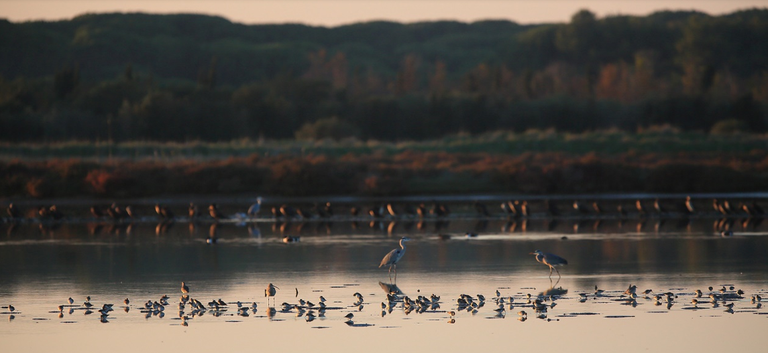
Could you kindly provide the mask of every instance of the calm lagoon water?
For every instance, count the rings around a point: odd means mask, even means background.
[[[36,223],[3,224],[0,239],[0,330],[4,352],[83,351],[109,350],[114,352],[244,350],[355,352],[512,350],[709,351],[762,351],[766,344],[761,336],[768,327],[768,309],[750,299],[753,294],[768,298],[768,226],[735,219],[732,234],[724,236],[714,228],[720,219],[704,217],[689,219],[562,219],[556,222],[545,219],[511,222],[505,219],[461,217],[440,222],[346,220],[281,223],[265,219],[244,224],[236,221],[160,224],[147,219],[130,224],[82,221],[42,226]],[[404,235],[412,238],[398,269],[396,288],[409,297],[440,295],[439,306],[407,312],[401,301],[388,310],[381,310],[390,280],[386,269],[377,268],[380,260]],[[194,316],[189,306],[180,314],[178,308],[181,280],[190,285],[190,296],[204,303],[221,298],[229,309]],[[529,253],[536,249],[561,255],[570,263],[553,275]],[[296,309],[283,310],[281,303],[299,304],[300,298],[317,304],[320,295],[327,299],[325,313],[313,309],[314,319]],[[728,298],[734,309],[728,311],[720,300],[716,307],[709,303],[710,285],[717,294],[724,285],[729,296],[743,289],[743,298]],[[485,304],[473,310],[458,310],[457,301],[461,294],[486,296]],[[82,305],[88,295],[97,310],[103,303],[114,303],[114,310],[103,320],[95,309],[89,315]],[[166,294],[170,303],[161,314],[142,312],[145,301],[158,301]],[[672,305],[642,294],[644,289],[675,294]],[[546,298],[547,312],[537,314],[528,302],[528,296]],[[634,303],[621,295],[630,284],[638,285],[638,297]],[[263,296],[268,282],[280,287],[273,302]],[[248,306],[255,301],[258,307],[241,316],[236,309],[237,300]],[[504,311],[497,311],[496,290],[505,298]],[[705,292],[698,305],[691,304],[696,288]],[[297,242],[283,243],[284,236],[299,237]],[[355,291],[363,295],[362,305],[356,305]],[[527,311],[527,320],[520,320],[520,310]],[[605,291],[596,296],[594,286]],[[344,316],[353,312],[351,323]],[[66,305],[61,314],[56,306]],[[451,311],[457,312],[449,324]]]

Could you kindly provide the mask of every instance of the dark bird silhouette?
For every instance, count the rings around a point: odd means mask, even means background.
[[[664,208],[660,205],[659,200],[657,197],[654,201],[654,208],[657,213],[661,214],[666,212],[665,208]]]
[[[447,207],[443,204],[438,204],[437,202],[433,202],[433,204],[430,210],[430,214],[431,214],[438,217],[443,217],[448,215],[449,211]]]
[[[713,199],[713,208],[718,212],[724,215],[729,215],[731,212],[730,207],[727,201],[719,202],[718,203],[717,199]]]
[[[136,216],[136,215],[131,206],[129,205],[124,208],[125,212],[126,215],[130,218],[135,218]]]
[[[12,203],[10,203],[6,209],[7,213],[10,217],[15,219],[22,218],[22,212]]]
[[[581,203],[577,200],[576,199],[573,203],[573,206],[574,210],[575,210],[582,214],[588,214],[589,212],[588,208]]]
[[[90,211],[92,215],[96,218],[101,218],[103,217],[103,213],[101,209],[97,206],[95,205],[90,207]]]
[[[123,218],[127,216],[118,206],[116,203],[112,203],[106,210],[107,213],[112,219],[117,220]]]
[[[328,217],[332,217],[334,214],[333,208],[331,202],[326,202],[325,206],[324,207],[325,213]]]
[[[315,203],[312,208],[319,217],[323,218],[327,218],[329,216],[328,215],[325,210],[325,207],[316,203]]]
[[[58,209],[56,205],[53,205],[48,208],[48,215],[54,219],[55,220],[60,220],[64,218],[65,217],[63,213],[59,210]]]
[[[188,209],[188,215],[190,220],[194,220],[198,217],[199,213],[198,206],[193,203],[190,202]]]
[[[284,204],[280,207],[279,211],[282,216],[286,218],[291,218],[297,215],[295,208],[289,205]]]
[[[392,203],[387,203],[386,208],[389,215],[393,217],[397,217],[398,215],[398,213],[395,207]]]
[[[732,209],[728,200],[725,200],[720,203],[720,207],[725,211],[720,211],[723,212],[725,214],[733,214],[734,212],[734,210]]]
[[[686,197],[685,205],[685,209],[686,213],[691,214],[695,213],[695,210],[692,203],[690,195]]]
[[[621,216],[623,217],[627,215],[627,212],[621,204],[620,203],[617,207],[617,210],[620,215]]]
[[[640,215],[644,215],[646,214],[646,210],[641,201],[640,199],[636,200],[635,205],[637,210]]]
[[[505,215],[509,218],[513,217],[510,207],[507,201],[503,201],[500,206]]]
[[[603,211],[601,207],[596,200],[592,204],[593,209],[594,209],[597,214],[601,214]]]
[[[377,218],[382,216],[381,209],[382,211],[382,207],[378,205],[374,205],[368,210],[368,214],[372,217]]]
[[[45,219],[49,217],[49,209],[43,206],[39,208],[38,209],[38,216],[43,219]]]
[[[416,212],[419,218],[423,218],[426,216],[427,212],[425,205],[422,203],[418,205],[416,209]]]
[[[217,221],[221,219],[226,219],[227,217],[219,210],[217,205],[215,203],[213,203],[208,206],[209,214],[213,219]]]
[[[161,204],[156,204],[155,207],[155,211],[160,217],[165,219],[167,220],[171,220],[174,218],[174,214],[168,207],[160,205]]]

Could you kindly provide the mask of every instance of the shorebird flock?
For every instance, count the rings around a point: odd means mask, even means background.
[[[219,228],[224,224],[234,224],[246,227],[251,236],[261,236],[260,223],[271,224],[273,233],[279,233],[284,243],[300,242],[299,234],[304,232],[331,233],[334,222],[346,222],[355,230],[363,224],[374,230],[395,233],[398,227],[426,231],[431,225],[441,238],[451,236],[444,233],[452,220],[471,220],[476,222],[474,229],[466,234],[469,238],[485,231],[489,221],[502,221],[501,233],[526,232],[540,226],[550,231],[561,223],[571,223],[574,233],[579,233],[592,222],[591,227],[595,231],[614,221],[620,229],[630,222],[636,222],[636,232],[644,232],[649,224],[653,225],[653,231],[659,233],[665,225],[676,230],[687,228],[693,222],[712,220],[713,232],[724,237],[731,237],[734,233],[757,231],[766,215],[759,199],[716,199],[687,197],[683,200],[679,198],[578,200],[571,201],[541,198],[522,200],[487,201],[417,202],[410,201],[353,203],[349,202],[332,204],[331,202],[269,205],[260,199],[243,212],[231,204],[223,210],[217,203],[210,203],[206,206],[193,203],[183,206],[158,203],[150,205],[121,206],[117,204],[84,206],[70,205],[66,210],[56,205],[22,208],[14,203],[6,205],[7,216],[0,219],[0,223],[7,224],[8,235],[27,224],[37,225],[43,233],[47,233],[66,223],[85,223],[90,234],[104,233],[112,235],[130,234],[138,224],[155,224],[155,235],[166,234],[175,224],[186,222],[191,233],[196,233],[200,225],[208,225],[208,237],[204,240],[209,244],[217,244]],[[541,219],[542,224],[530,222]]]
[[[152,206],[120,206],[114,202],[109,205],[92,205],[86,214],[81,211],[66,212],[56,205],[40,206],[25,210],[13,203],[7,204],[5,222],[110,221],[120,222],[149,221],[203,221],[216,222],[229,220],[238,222],[277,221],[389,219],[460,218],[464,217],[496,219],[553,218],[656,218],[707,217],[732,218],[764,218],[767,214],[756,199],[693,199],[689,196],[684,199],[576,200],[571,201],[548,199],[504,200],[494,206],[492,201],[455,201],[450,204],[436,201],[426,202],[370,202],[363,206],[352,203],[341,203],[334,205],[330,202],[316,203],[283,204],[266,207],[260,198],[245,211],[228,214],[222,211],[217,203],[209,203],[206,208],[192,202],[183,209],[159,203]],[[201,213],[200,208],[209,210]]]
[[[555,309],[559,303],[569,302],[568,309],[578,308],[578,303],[613,304],[633,307],[652,306],[672,310],[720,310],[726,314],[742,313],[763,314],[761,293],[747,294],[742,290],[728,284],[709,288],[704,290],[672,289],[657,291],[650,289],[639,291],[637,286],[630,284],[626,290],[604,290],[595,286],[594,291],[581,291],[569,296],[568,290],[561,287],[552,287],[537,294],[525,293],[525,289],[512,293],[503,293],[508,287],[497,289],[494,295],[486,296],[482,294],[469,295],[463,293],[452,299],[444,300],[437,294],[412,296],[405,295],[395,284],[379,283],[386,295],[372,293],[365,296],[358,291],[350,295],[349,299],[337,298],[332,303],[322,295],[302,300],[296,288],[294,297],[279,304],[270,304],[270,299],[277,299],[279,288],[271,283],[265,289],[266,302],[248,301],[225,301],[219,298],[204,302],[192,297],[193,291],[185,281],[181,283],[181,295],[177,302],[171,303],[169,295],[163,295],[158,298],[135,301],[125,298],[119,306],[112,303],[92,304],[90,295],[79,305],[72,297],[49,312],[71,324],[76,313],[86,316],[97,313],[99,322],[108,323],[116,316],[137,311],[146,319],[156,318],[161,319],[172,313],[173,325],[187,326],[196,319],[208,316],[216,318],[251,317],[273,320],[278,316],[290,316],[309,322],[317,320],[337,320],[354,327],[366,327],[376,325],[365,321],[377,321],[400,310],[406,316],[413,313],[442,318],[452,325],[467,315],[503,319],[509,313],[522,323],[531,316],[548,322],[585,315],[600,315],[592,312],[568,312]],[[10,321],[24,313],[23,309],[9,305],[1,306]],[[373,303],[380,301],[379,315],[366,312],[366,307],[379,307]],[[374,320],[375,315],[382,318]]]

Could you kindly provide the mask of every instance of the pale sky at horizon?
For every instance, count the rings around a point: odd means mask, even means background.
[[[421,21],[454,20],[465,22],[492,19],[505,19],[523,24],[555,22],[568,22],[573,14],[582,9],[588,9],[601,17],[613,15],[633,15],[644,16],[660,10],[696,10],[715,16],[743,9],[768,7],[768,0],[610,0],[374,0],[121,0],[0,0],[0,17],[15,22],[35,20],[57,20],[68,19],[86,13],[129,12],[162,13],[196,13],[221,16],[235,22],[249,24],[278,23],[300,23],[318,26],[334,26],[376,20],[384,20],[408,23]]]

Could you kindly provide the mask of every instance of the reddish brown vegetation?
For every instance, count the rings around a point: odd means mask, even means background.
[[[533,194],[552,193],[673,192],[685,193],[706,192],[731,192],[765,190],[768,186],[768,151],[753,151],[747,154],[713,156],[705,153],[685,152],[669,155],[631,152],[608,156],[592,153],[576,155],[560,152],[526,153],[515,155],[408,151],[393,155],[379,153],[360,155],[351,154],[336,158],[323,155],[297,155],[256,156],[209,161],[186,160],[177,162],[127,161],[96,163],[77,160],[21,161],[0,162],[0,197],[61,197],[84,196],[111,197],[139,197],[163,195],[259,193],[285,196],[338,195],[393,195],[435,193],[456,194],[472,192],[500,192]]]

